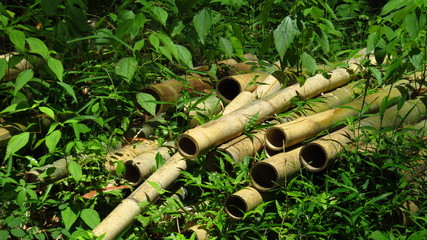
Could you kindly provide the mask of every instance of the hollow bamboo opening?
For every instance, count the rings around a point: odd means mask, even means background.
[[[250,174],[254,187],[260,191],[267,191],[274,188],[275,187],[277,182],[278,182],[279,175],[275,167],[269,163],[263,162],[259,162],[253,166],[250,172]]]
[[[242,90],[240,85],[234,78],[230,77],[225,77],[227,78],[224,78],[218,83],[217,90],[220,96],[222,96],[226,101],[230,101],[234,99]]]
[[[307,168],[308,171],[313,172],[317,172],[321,171],[326,168],[328,163],[327,154],[324,148],[320,145],[316,143],[310,143],[308,144],[307,144],[301,149],[300,154],[300,160],[303,167]]]
[[[286,136],[284,132],[279,128],[271,127],[266,132],[265,139],[266,137],[266,144],[271,150],[280,151],[284,149],[285,147],[286,140]]]
[[[189,158],[193,158],[199,154],[198,148],[197,145],[194,140],[190,137],[186,135],[181,135],[179,139],[177,141],[177,145],[180,152],[184,157]]]
[[[123,178],[130,182],[132,185],[136,185],[141,182],[142,179],[141,174],[138,168],[134,162],[132,161],[128,161],[124,163],[126,171],[125,172]]]
[[[226,200],[225,205],[225,209],[228,215],[234,219],[238,220],[242,219],[245,213],[247,212],[248,208],[247,204],[243,198],[239,196],[235,195],[230,195]]]

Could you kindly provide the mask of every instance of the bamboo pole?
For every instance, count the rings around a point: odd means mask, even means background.
[[[180,175],[182,170],[187,170],[187,165],[186,160],[178,153],[176,153],[133,192],[125,199],[93,230],[93,234],[98,237],[104,236],[103,240],[109,240],[117,238],[124,229],[132,223],[137,215],[141,213],[141,209],[140,204],[144,202],[148,202],[152,203],[158,199],[160,190],[165,189],[171,185]]]
[[[243,106],[252,102],[256,100],[255,94],[251,93],[253,92],[246,91],[242,91],[231,101],[226,105],[224,109],[223,114],[224,115],[228,114],[238,109]]]
[[[287,152],[277,154],[273,156],[262,161],[258,162],[251,168],[250,175],[252,184],[257,190],[262,192],[271,190],[279,185],[287,182],[298,174],[301,169],[301,164],[299,158],[299,154],[302,147],[297,148]]]
[[[357,136],[363,137],[362,130],[353,131],[350,127],[345,127],[341,129],[312,142],[305,144],[301,150],[300,157],[301,163],[308,171],[315,172],[322,171],[333,163],[336,156],[345,149],[345,145],[349,143]],[[379,129],[384,127],[395,128],[399,127],[403,123],[409,123],[418,121],[426,117],[426,113],[427,99],[425,93],[415,99],[406,101],[400,109],[397,107],[401,106],[394,106],[386,110],[382,116],[380,115],[373,116],[360,120],[360,128],[367,129]]]
[[[145,151],[134,158],[125,162],[125,166],[126,170],[123,178],[127,180],[132,186],[136,186],[140,184],[143,180],[149,177],[157,168],[157,159],[156,161],[158,155],[166,161],[171,157],[171,155],[175,153],[175,149],[173,147],[174,142],[169,142],[161,146],[151,150]]]
[[[395,104],[402,96],[409,96],[416,91],[416,87],[418,84],[414,81],[410,82],[406,80],[402,80],[395,84],[389,85],[377,92],[357,99],[340,107],[336,107],[330,110],[297,119],[297,120],[277,125],[268,129],[265,136],[266,138],[266,146],[271,149],[279,152],[285,148],[315,137],[323,131],[332,129],[344,124],[346,119],[359,116],[362,110],[366,113],[370,113],[377,112],[382,105],[384,100],[388,100],[389,104]]]
[[[276,121],[271,122],[276,124],[278,121],[282,123],[291,121],[302,116],[307,116],[327,110],[337,106],[342,105],[352,100],[362,92],[364,88],[363,80],[359,80],[337,89],[331,92],[324,94],[317,100],[310,104],[308,104],[303,107],[287,113],[284,117],[281,117]],[[220,152],[229,156],[236,163],[242,161],[245,156],[254,157],[259,150],[265,146],[265,135],[266,129],[258,130],[252,133],[252,139],[246,135],[240,136],[228,142],[221,145],[215,150],[210,152],[207,157],[208,165],[213,169],[217,169],[217,157],[223,155],[218,152]],[[226,108],[234,102],[234,99]],[[228,166],[229,169],[232,166]],[[224,109],[224,114],[226,114]]]
[[[207,240],[209,235],[207,229],[206,231],[206,226],[196,224],[190,227],[187,228],[183,231],[184,237],[185,235],[188,239],[189,238],[193,235],[194,232],[196,238],[194,239],[199,240]]]
[[[279,112],[289,109],[292,105],[291,98],[298,96],[305,98],[311,98],[323,92],[329,91],[347,83],[354,79],[356,73],[360,73],[361,69],[355,64],[351,64],[348,70],[341,68],[334,70],[329,73],[329,77],[325,77],[321,74],[319,74],[307,79],[303,86],[296,84],[283,89],[276,93],[255,101],[239,109],[210,122],[189,130],[179,136],[176,143],[178,151],[186,158],[190,159],[194,159],[211,148],[219,145],[240,135],[251,119],[256,117],[255,123],[259,123]]]
[[[62,158],[56,161],[51,164],[48,164],[44,166],[33,170],[28,172],[25,174],[25,178],[26,182],[28,182],[33,183],[38,181],[42,182],[49,181],[55,181],[66,177],[70,174],[67,167],[70,162],[71,162],[73,158],[71,156],[67,156],[69,157]],[[47,175],[45,178],[39,179],[40,175],[44,172],[46,171],[47,169]]]
[[[20,62],[15,65],[15,66],[7,68],[6,73],[2,80],[4,82],[12,80],[16,78],[20,72],[24,71],[24,70],[33,68],[33,67],[24,57]],[[19,53],[15,52],[11,52],[13,53],[9,53],[1,55],[0,54],[0,59],[5,59],[8,63],[12,57],[15,56],[19,55]]]
[[[161,125],[166,123],[165,118],[164,120],[165,113],[161,113],[152,118],[147,121],[137,124],[134,125],[128,130],[124,133],[124,137],[131,140],[131,139],[138,138],[147,138],[153,135],[154,132],[156,128],[157,128]]]
[[[181,76],[185,81],[180,81],[175,79],[171,79],[154,84],[149,85],[146,87],[142,88],[142,92],[150,94],[158,101],[162,102],[156,105],[156,110],[157,114],[164,112],[173,106],[173,105],[179,98],[182,94],[183,89],[192,93],[201,92],[206,89],[212,89],[212,84],[210,79],[202,77],[199,75],[194,73],[190,75]]]
[[[260,204],[264,201],[265,196],[264,196],[254,188],[250,186],[248,186],[234,193],[227,198],[225,202],[225,211],[232,219],[239,220],[243,219],[245,213],[249,212],[253,210]]]
[[[200,97],[200,98],[193,101],[185,107],[188,112],[188,125],[192,128],[196,127],[201,122],[202,122],[200,118],[203,117],[210,117],[218,113],[223,109],[223,105],[221,101],[217,96],[216,94],[212,94],[208,96],[206,96]]]
[[[147,141],[129,145],[123,146],[122,148],[115,150],[111,152],[106,155],[106,160],[104,164],[104,166],[110,173],[115,174],[116,174],[117,162],[121,162],[125,163],[128,161],[133,159],[142,153],[146,151],[151,150],[157,147],[157,143],[153,141],[147,140]]]
[[[269,74],[265,72],[251,72],[249,73],[239,74],[225,77],[219,80],[216,89],[219,96],[227,103],[231,101],[242,92],[245,91],[253,92],[257,87],[259,82],[261,82],[269,76]]]
[[[26,129],[27,128],[23,125],[19,123],[12,123],[14,124],[10,124],[0,127],[0,148],[6,147],[8,142],[12,136],[13,136],[25,131]]]

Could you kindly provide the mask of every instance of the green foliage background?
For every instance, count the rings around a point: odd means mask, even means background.
[[[137,91],[142,86],[164,79],[177,78],[183,74],[194,72],[213,79],[222,74],[212,62],[229,58],[243,60],[243,53],[254,53],[260,59],[272,62],[279,60],[282,68],[295,68],[300,75],[309,76],[321,71],[315,65],[344,66],[336,62],[349,57],[363,47],[374,52],[379,65],[369,67],[369,72],[364,77],[371,88],[394,82],[406,74],[425,70],[426,50],[426,16],[427,2],[422,0],[359,1],[353,0],[298,0],[290,1],[268,0],[170,0],[158,1],[128,0],[120,1],[49,0],[11,1],[7,0],[0,2],[0,53],[17,52],[10,60],[0,59],[0,80],[5,76],[7,70],[26,58],[34,67],[19,74],[16,80],[0,82],[0,119],[3,124],[21,122],[28,130],[13,137],[6,148],[0,149],[0,202],[0,239],[13,238],[31,239],[92,238],[90,231],[130,192],[118,189],[86,200],[82,194],[105,187],[108,183],[125,184],[123,180],[112,175],[103,168],[103,155],[124,142],[122,136],[134,122],[142,121],[156,109],[152,97]],[[211,239],[419,239],[426,236],[426,191],[421,179],[411,182],[403,180],[400,171],[419,158],[413,153],[425,148],[425,139],[404,131],[397,133],[380,132],[371,139],[378,146],[375,153],[351,151],[341,157],[341,165],[320,176],[304,173],[276,191],[277,199],[265,203],[246,215],[243,221],[233,221],[225,215],[222,204],[228,195],[248,185],[249,158],[229,173],[223,169],[219,172],[205,172],[202,156],[178,182],[190,191],[191,200],[183,201],[171,199],[167,191],[160,204],[147,206],[134,224],[121,235],[125,239],[181,239],[192,238],[182,232],[186,221],[208,226]],[[22,173],[70,155],[76,160],[68,166],[71,175],[54,183],[42,184],[25,183]],[[158,128],[156,134],[160,142],[171,140],[187,128],[172,119],[182,114],[180,110],[183,104],[194,99],[185,93],[172,110],[170,124]],[[416,200],[421,210],[413,217],[414,225],[404,226],[387,221],[406,200]],[[194,66],[209,65],[209,72],[198,72]],[[192,210],[184,215],[182,208],[192,205]],[[91,155],[90,161],[77,157],[83,155]]]

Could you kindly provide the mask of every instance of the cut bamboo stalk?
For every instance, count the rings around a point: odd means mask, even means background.
[[[106,160],[104,166],[110,173],[115,174],[116,174],[117,162],[121,162],[125,163],[128,161],[133,159],[142,153],[146,151],[151,150],[157,147],[157,143],[153,141],[148,140],[146,141],[135,144],[127,145],[119,149],[115,150],[111,152],[106,155]]]
[[[231,65],[229,71],[228,69],[228,74],[230,75],[234,75],[244,73],[259,71],[261,66],[258,62],[259,61],[246,61]]]
[[[129,181],[132,186],[136,186],[140,184],[143,180],[149,177],[157,168],[157,156],[159,155],[163,160],[167,161],[175,151],[173,147],[174,142],[169,142],[161,146],[156,148],[152,150],[145,151],[140,154],[131,160],[125,161],[125,166],[126,170],[123,178]]]
[[[161,125],[166,123],[165,119],[164,118],[165,113],[161,113],[152,118],[145,122],[141,123],[137,125],[133,125],[129,130],[125,132],[124,136],[126,139],[141,138],[147,138],[153,135],[154,132],[156,128],[157,128]]]
[[[323,92],[329,91],[347,83],[354,79],[356,73],[362,71],[354,64],[347,69],[340,68],[330,72],[328,79],[321,74],[319,74],[307,79],[304,85],[295,84],[266,97],[255,101],[239,109],[210,122],[189,130],[178,137],[176,144],[179,151],[185,158],[194,159],[211,148],[219,145],[240,135],[246,126],[252,118],[256,117],[256,123],[260,123],[266,119],[271,118],[275,113],[283,111],[290,108],[293,104],[290,100],[294,97],[299,96],[305,99],[313,97]]]
[[[11,124],[0,127],[0,148],[6,147],[8,142],[13,136],[23,132],[27,129],[26,128],[24,125],[18,123],[15,123]]]
[[[33,68],[33,67],[24,57],[19,63],[12,67],[7,68],[6,73],[6,74],[3,78],[3,80],[4,82],[12,80],[16,78],[20,72],[24,71],[24,70]],[[8,62],[14,56],[16,56],[20,54],[16,52],[12,52],[14,53],[11,53],[0,55],[0,59],[4,59]]]
[[[352,83],[328,93],[323,94],[321,98],[313,103],[295,111],[291,112],[285,117],[282,117],[278,120],[282,123],[291,121],[300,117],[312,115],[346,103],[350,101],[360,94],[363,90],[363,82],[361,80]],[[236,163],[237,163],[243,160],[245,156],[254,157],[259,150],[265,146],[265,129],[252,133],[252,139],[245,135],[240,136],[228,142],[221,145],[215,150],[210,152],[207,158],[210,169],[217,169],[218,162],[216,158],[222,155],[217,152],[221,152],[228,155]],[[234,99],[230,104],[226,106],[226,110],[234,101]],[[231,168],[231,166],[227,166],[227,170]],[[277,123],[277,120],[272,122]]]
[[[225,202],[225,208],[226,212],[232,219],[239,220],[243,219],[245,213],[249,212],[253,210],[260,204],[264,201],[263,195],[254,188],[250,186],[248,186],[234,193],[227,198]]]
[[[53,164],[48,164],[44,166],[33,170],[28,172],[25,174],[25,178],[26,182],[28,182],[32,183],[40,181],[41,182],[52,181],[52,182],[66,177],[70,174],[67,167],[70,162],[74,159],[70,156],[68,157],[62,158],[52,163]],[[47,169],[47,177],[42,179],[38,179],[42,173],[46,171]]]
[[[273,156],[262,161],[255,163],[250,172],[250,176],[252,181],[252,184],[257,190],[262,192],[271,190],[281,184],[285,184],[299,173],[301,169],[301,164],[299,158],[299,154],[302,147],[299,147],[295,149],[288,152],[280,153]]]
[[[156,100],[161,102],[156,105],[156,113],[158,114],[164,112],[173,106],[173,105],[179,98],[184,90],[188,91],[191,93],[196,93],[201,92],[206,89],[211,89],[212,85],[209,78],[205,78],[193,73],[194,74],[183,76],[184,81],[179,81],[175,79],[171,79],[154,84],[152,84],[140,90],[145,93],[151,94]]]
[[[252,102],[256,100],[255,94],[251,93],[253,92],[246,91],[242,91],[231,101],[226,105],[224,109],[223,114],[224,115],[228,114],[238,109],[243,106]]]
[[[183,233],[184,233],[185,236],[189,238],[191,237],[194,232],[195,234],[196,240],[204,240],[208,239],[208,235],[209,236],[207,229],[206,231],[206,226],[196,224],[190,227],[185,229]]]
[[[412,81],[402,80],[395,84],[389,85],[377,92],[355,100],[341,107],[337,107],[326,111],[309,116],[298,118],[297,120],[277,125],[268,129],[265,136],[266,138],[266,146],[275,151],[280,151],[285,148],[315,137],[323,131],[332,129],[344,124],[346,119],[359,116],[363,107],[364,113],[372,113],[377,112],[383,103],[383,99],[388,99],[391,105],[395,103],[403,96],[410,96],[416,89],[417,82]]]
[[[140,204],[144,202],[148,202],[152,203],[159,198],[159,191],[168,187],[180,176],[182,170],[187,170],[187,165],[186,160],[178,153],[176,153],[144,182],[130,195],[125,199],[93,230],[93,234],[98,237],[104,235],[103,240],[109,240],[117,238],[122,231],[133,222],[135,217],[142,212]]]
[[[278,91],[283,87],[282,83],[275,77],[274,76],[270,74],[269,76],[265,78],[259,86],[255,89],[254,94],[256,99],[262,98]]]
[[[188,125],[193,128],[198,125],[199,125],[199,118],[202,117],[210,117],[218,113],[223,109],[223,105],[221,101],[216,95],[217,94],[212,94],[207,97],[205,96],[193,101],[185,107],[188,112],[188,118],[189,116]]]
[[[245,91],[253,92],[257,88],[258,84],[256,83],[261,82],[269,76],[269,74],[265,72],[252,72],[230,76],[225,77],[220,80],[217,85],[217,92],[221,99],[227,103],[231,101],[242,92]]]
[[[349,127],[345,127],[341,129],[312,142],[305,144],[301,150],[300,156],[301,164],[309,171],[314,172],[318,172],[323,170],[329,166],[334,162],[335,157],[345,149],[345,145],[349,143],[357,136],[363,137],[362,130],[354,131]],[[361,120],[359,126],[363,128],[378,129],[385,127],[394,128],[398,127],[403,123],[409,123],[419,121],[425,117],[427,113],[426,109],[427,101],[426,95],[425,94],[415,99],[406,101],[400,109],[396,106],[391,107],[384,112],[383,116],[379,115],[369,117]]]

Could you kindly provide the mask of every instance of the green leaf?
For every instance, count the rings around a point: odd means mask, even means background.
[[[74,161],[72,161],[67,165],[68,170],[73,178],[78,182],[81,179],[82,175],[82,170],[80,165]]]
[[[74,91],[72,87],[72,86],[69,85],[69,84],[62,82],[58,82],[58,84],[64,88],[69,95],[73,98],[74,102],[76,102],[77,104],[77,99]]]
[[[39,110],[49,116],[50,118],[55,119],[55,114],[52,109],[51,109],[47,107],[39,107]]]
[[[399,9],[405,6],[410,1],[402,0],[389,0],[386,5],[382,8],[381,15],[385,15],[391,12],[391,11]]]
[[[7,63],[6,59],[2,58],[0,58],[0,82],[6,74],[6,70],[8,69],[8,61]]]
[[[42,56],[46,61],[49,55],[49,51],[45,44],[39,39],[35,38],[27,38],[26,40],[32,52],[36,53]]]
[[[388,240],[389,238],[380,231],[378,230],[373,232],[369,235],[370,240],[371,239],[378,240]]]
[[[419,231],[412,233],[407,239],[407,240],[411,240],[426,239],[427,237],[427,230],[419,230]]]
[[[151,95],[146,93],[138,93],[136,96],[137,101],[140,106],[145,110],[151,114],[154,115],[156,115],[156,102],[155,104],[156,99]]]
[[[419,19],[415,11],[405,17],[404,24],[406,29],[409,34],[409,37],[413,39],[415,39],[417,36],[420,30],[421,30],[420,23]]]
[[[178,52],[177,60],[181,62],[181,63],[190,68],[193,68],[192,57],[192,56],[189,50],[183,46],[179,45],[176,45]]]
[[[6,230],[0,230],[0,239],[8,239],[9,236],[9,232]]]
[[[135,50],[133,51],[141,51],[144,46],[145,42],[145,40],[141,40],[137,41],[134,45],[133,49]]]
[[[166,22],[168,17],[168,13],[162,8],[157,6],[155,6],[151,8],[151,10],[154,16],[162,25],[166,27]]]
[[[130,82],[132,79],[138,67],[138,63],[136,59],[133,57],[125,57],[127,58],[122,58],[118,63],[115,69],[115,73],[118,75],[122,76],[128,82]]]
[[[149,41],[152,46],[157,50],[159,48],[160,42],[159,38],[154,34],[151,34],[149,37]]]
[[[63,78],[63,74],[64,70],[63,66],[60,60],[56,59],[52,57],[49,57],[47,60],[48,66],[50,70],[54,73],[58,80],[60,80],[62,83]]]
[[[11,41],[15,46],[16,50],[20,52],[24,52],[25,50],[25,34],[21,31],[15,29],[11,31],[10,30],[9,37]]]
[[[226,57],[232,57],[233,55],[233,47],[230,41],[229,40],[222,37],[221,37],[219,42],[219,46],[222,51],[228,56]]]
[[[92,229],[94,229],[100,222],[100,218],[97,212],[98,211],[96,211],[92,209],[84,209],[80,214],[81,219]]]
[[[368,36],[367,43],[367,47],[366,52],[368,52],[368,53],[375,49],[375,47],[377,44],[379,40],[379,36],[378,32],[374,32],[372,33]]]
[[[238,38],[237,38],[233,36],[233,37],[230,38],[230,40],[234,49],[238,56],[238,57],[243,58],[243,47],[241,43]]]
[[[372,74],[376,79],[379,85],[381,85],[383,80],[382,78],[382,74],[380,70],[376,68],[372,67],[369,67],[369,69]]]
[[[209,9],[204,8],[197,14],[193,17],[193,22],[194,26],[199,38],[203,45],[204,45],[206,36],[207,36],[212,25],[212,16],[209,10]]]
[[[15,237],[21,238],[25,236],[26,234],[26,233],[23,229],[19,228],[15,228],[10,230],[11,235],[13,235]]]
[[[55,150],[58,143],[61,138],[61,134],[62,135],[60,130],[55,130],[46,137],[46,139],[45,143],[49,151],[49,153],[53,153]]]
[[[301,58],[302,64],[307,70],[310,74],[314,74],[316,71],[316,66],[317,68],[316,62],[312,56],[305,52],[303,54],[302,52]]]
[[[22,89],[27,83],[29,81],[33,78],[34,74],[33,70],[32,69],[29,69],[22,71],[17,77],[15,85],[14,94],[15,97],[16,95],[20,89]]]
[[[78,215],[74,212],[73,211],[70,207],[67,207],[65,210],[61,211],[61,216],[64,223],[66,229],[71,229],[72,226],[77,219]]]
[[[274,43],[279,55],[282,60],[287,51],[291,45],[294,39],[298,34],[298,30],[295,22],[291,17],[287,16],[282,21],[279,25],[274,31],[273,33],[274,39]]]
[[[29,140],[30,133],[28,132],[24,132],[11,137],[7,145],[6,154],[5,159],[7,159],[11,156],[17,152],[27,144]]]

